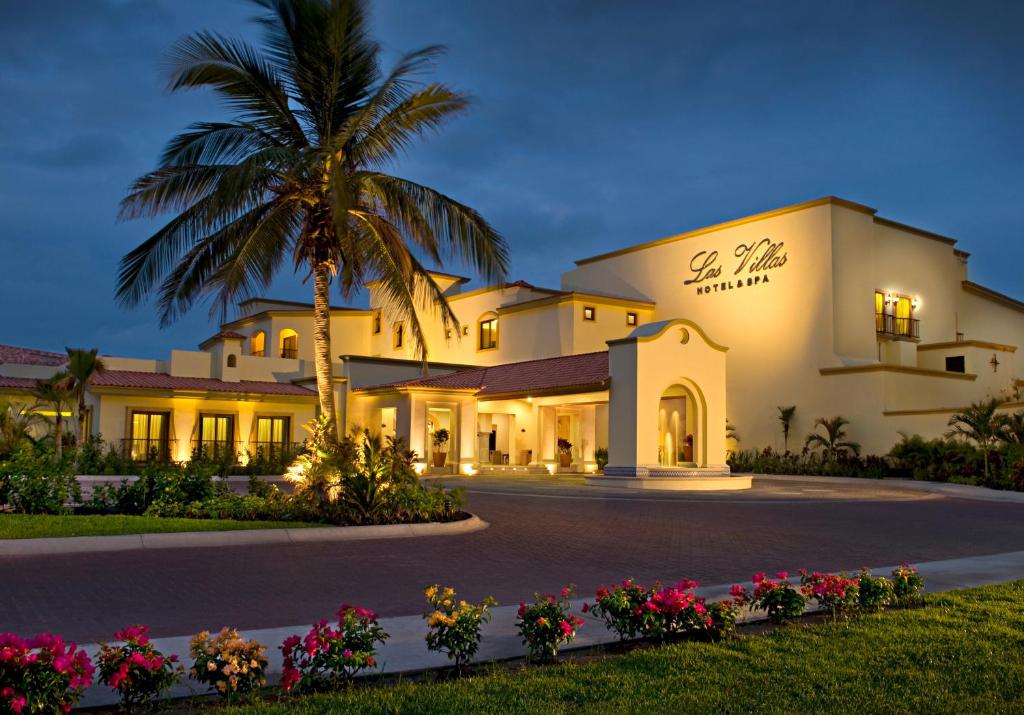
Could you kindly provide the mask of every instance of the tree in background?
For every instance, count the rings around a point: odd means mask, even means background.
[[[33,410],[54,411],[54,447],[55,459],[58,463],[62,460],[63,448],[63,415],[73,403],[73,396],[68,387],[69,377],[68,373],[62,371],[45,380],[39,380],[31,393],[36,400]]]
[[[439,264],[451,257],[471,265],[486,281],[503,280],[509,263],[507,244],[479,213],[436,190],[385,172],[416,140],[468,109],[469,97],[440,83],[422,85],[414,81],[444,50],[437,45],[404,55],[387,75],[381,71],[379,45],[369,37],[366,0],[255,0],[266,12],[259,20],[266,34],[261,48],[211,32],[199,32],[177,42],[170,54],[170,90],[210,88],[235,114],[228,122],[198,122],[169,142],[156,169],[136,180],[120,211],[126,220],[172,213],[171,220],[121,260],[116,294],[121,303],[134,307],[156,294],[161,322],[166,325],[202,299],[213,298],[212,312],[225,313],[231,302],[263,292],[283,265],[289,264],[314,284],[314,361],[321,414],[334,424],[330,343],[330,290],[333,282],[347,299],[367,280],[376,278],[387,310],[405,321],[423,362],[429,354],[416,308],[430,309],[459,334],[458,320],[420,258]]]
[[[68,358],[67,369],[67,387],[76,401],[77,409],[77,438],[80,446],[84,444],[86,440],[85,428],[86,414],[85,394],[89,383],[94,375],[101,373],[106,369],[102,359],[98,357],[98,350],[94,348],[90,350],[66,348]]]
[[[1003,424],[1002,419],[996,414],[1001,402],[998,398],[991,398],[973,403],[963,411],[955,414],[950,417],[948,424],[952,429],[946,435],[951,437],[960,436],[977,444],[983,455],[984,472],[986,483],[989,483],[989,460],[990,452],[999,439]]]
[[[788,440],[790,433],[793,419],[796,410],[796,406],[777,406],[779,414],[778,416],[781,424],[784,438],[784,451],[788,453]]]
[[[828,418],[819,418],[815,420],[815,430],[820,426],[824,431],[824,435],[816,431],[808,435],[805,441],[805,448],[814,449],[821,448],[825,457],[833,461],[848,452],[856,456],[860,454],[860,444],[846,440],[845,426],[850,424],[848,420],[840,416]]]

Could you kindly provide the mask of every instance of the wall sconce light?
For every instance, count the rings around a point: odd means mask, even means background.
[[[912,306],[915,310],[919,308],[920,304],[920,298],[916,296],[915,296],[912,301]]]

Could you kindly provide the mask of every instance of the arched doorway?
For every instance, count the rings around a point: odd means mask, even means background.
[[[680,384],[673,384],[662,393],[658,407],[658,463],[662,466],[696,466],[698,460],[696,449],[699,428],[696,411],[697,402],[691,390]]]

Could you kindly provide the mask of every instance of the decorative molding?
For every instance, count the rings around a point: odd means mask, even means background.
[[[879,372],[886,372],[971,381],[977,380],[977,375],[968,373],[954,373],[938,370],[897,365],[881,364],[846,366],[838,367],[820,368],[818,373],[824,376]]]
[[[1024,302],[1021,301],[971,281],[965,280],[961,282],[962,289],[966,292],[973,294],[1017,311],[1024,313]]]
[[[921,344],[917,346],[917,351],[941,350],[958,348],[962,346],[969,347],[973,347],[1012,353],[1017,352],[1017,347],[1010,345],[978,340],[964,340],[962,341],[956,341]]]

